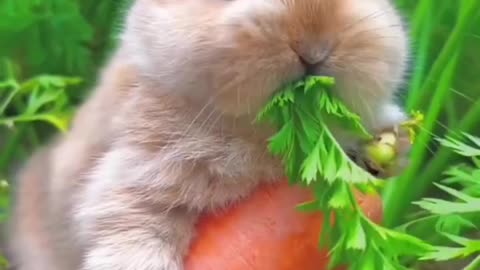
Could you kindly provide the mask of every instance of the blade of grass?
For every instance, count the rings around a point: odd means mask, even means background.
[[[420,89],[426,73],[427,65],[428,52],[431,42],[431,35],[434,21],[436,17],[432,19],[432,9],[433,1],[429,0],[424,0],[417,5],[411,26],[411,36],[416,42],[415,46],[416,50],[415,54],[416,56],[414,72],[412,76],[408,93],[409,95],[407,102],[408,107],[415,95]]]
[[[420,91],[415,91],[409,99],[408,108],[413,109],[424,108],[429,101],[426,97],[434,89],[437,82],[441,77],[443,71],[458,48],[462,47],[462,45],[467,36],[465,33],[467,33],[475,21],[476,16],[480,10],[480,1],[473,0],[469,1],[464,0],[461,4],[462,4],[459,14],[459,18],[444,48],[435,62]]]
[[[443,71],[439,82],[439,86],[436,90],[433,98],[431,101],[431,106],[426,116],[425,122],[417,139],[415,146],[412,150],[412,160],[406,172],[397,180],[387,185],[385,192],[385,207],[389,210],[385,214],[385,223],[389,226],[397,225],[401,217],[403,217],[405,212],[417,194],[412,191],[413,186],[416,190],[419,183],[417,176],[423,165],[428,153],[427,147],[432,137],[430,130],[433,130],[436,124],[436,121],[443,109],[442,103],[444,104],[449,92],[450,87],[453,80],[458,63],[459,55],[458,51],[451,57],[447,66]],[[426,179],[425,182],[430,182],[434,179]]]

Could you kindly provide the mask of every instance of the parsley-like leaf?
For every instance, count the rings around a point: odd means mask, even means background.
[[[325,216],[319,245],[330,249],[330,268],[347,263],[351,270],[404,269],[399,260],[400,256],[412,255],[420,257],[426,256],[436,249],[421,240],[407,234],[381,227],[371,222],[361,210],[353,195],[353,189],[374,191],[380,181],[351,160],[337,141],[331,128],[332,124],[357,135],[361,139],[368,140],[373,138],[362,125],[360,117],[345,106],[331,91],[335,83],[334,79],[326,77],[309,77],[304,80],[287,85],[284,90],[277,93],[257,116],[257,121],[270,123],[277,127],[278,131],[269,141],[270,153],[281,157],[291,183],[299,184],[312,190],[315,197],[312,201],[299,205],[298,210],[307,212],[322,211]],[[334,223],[330,218],[334,214]]]

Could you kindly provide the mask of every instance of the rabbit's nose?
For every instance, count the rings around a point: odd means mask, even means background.
[[[321,66],[325,63],[328,58],[330,54],[330,50],[324,47],[306,47],[308,46],[296,45],[294,50],[298,56],[300,61],[305,68],[305,73],[308,75],[317,75]]]
[[[300,62],[301,62],[304,67],[306,75],[315,75],[317,69],[320,65],[321,62],[314,62],[306,60],[305,58],[299,55]]]

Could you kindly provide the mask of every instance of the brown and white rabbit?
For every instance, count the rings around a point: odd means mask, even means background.
[[[194,235],[194,225],[200,212],[219,209],[248,195],[259,183],[282,178],[282,165],[266,152],[266,140],[272,133],[269,127],[254,125],[252,121],[259,109],[281,85],[306,75],[332,75],[337,81],[335,93],[365,120],[369,129],[374,132],[397,125],[404,120],[404,113],[394,102],[395,94],[403,80],[408,54],[408,43],[402,21],[388,0],[136,0],[130,11],[118,50],[105,69],[98,85],[89,99],[78,112],[71,131],[34,156],[20,175],[12,229],[13,259],[20,270],[181,270],[183,258]],[[355,144],[353,138],[343,137],[345,148]]]

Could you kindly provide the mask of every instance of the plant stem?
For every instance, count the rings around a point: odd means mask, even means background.
[[[385,197],[385,208],[389,210],[385,214],[385,222],[387,226],[391,226],[396,225],[403,216],[409,205],[416,197],[418,193],[418,185],[427,186],[432,182],[432,179],[421,179],[424,183],[419,183],[417,176],[421,168],[428,153],[427,148],[432,137],[430,131],[434,129],[437,120],[443,108],[441,104],[444,104],[449,92],[450,86],[453,80],[458,62],[460,52],[456,52],[449,62],[442,75],[439,83],[439,87],[435,92],[433,99],[431,101],[431,106],[426,116],[425,122],[412,151],[413,160],[405,174],[392,184],[387,185]],[[415,185],[415,191],[411,190]]]

